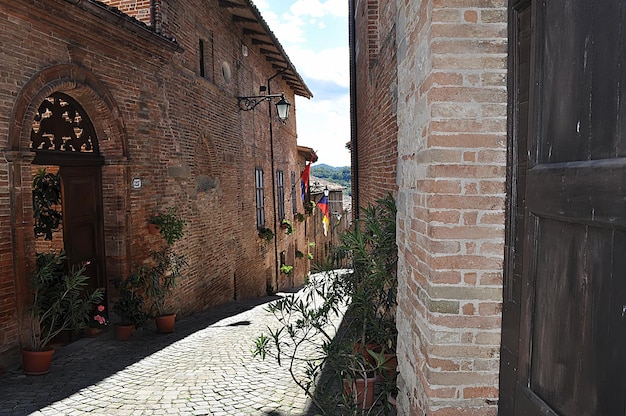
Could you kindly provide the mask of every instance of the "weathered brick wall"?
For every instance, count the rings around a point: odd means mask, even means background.
[[[151,16],[151,3],[155,0],[105,0],[101,2],[113,7],[114,7],[128,15],[147,24],[150,24]],[[160,4],[160,0],[155,3]]]
[[[397,77],[395,27],[395,3],[376,0],[358,0],[355,5],[355,14],[359,22],[355,25],[356,51],[356,99],[359,104],[356,109],[357,137],[356,148],[353,152],[353,176],[357,185],[353,199],[353,208],[363,207],[374,203],[389,192],[395,195],[397,187],[396,181],[397,135],[396,109],[397,103]]]
[[[20,330],[28,301],[27,270],[35,252],[32,230],[32,209],[30,199],[30,165],[28,159],[28,138],[35,109],[47,94],[60,90],[76,99],[86,109],[96,129],[106,163],[103,169],[104,224],[109,302],[117,296],[112,282],[143,262],[161,243],[160,237],[147,234],[147,219],[151,209],[177,206],[187,224],[185,237],[174,249],[188,257],[189,265],[171,301],[180,316],[232,300],[265,295],[268,283],[276,285],[274,243],[266,244],[257,236],[255,217],[254,167],[264,168],[267,227],[273,227],[273,212],[268,111],[268,103],[261,104],[255,111],[238,112],[236,96],[255,95],[276,71],[231,19],[230,15],[215,2],[189,0],[169,10],[167,3],[160,8],[179,47],[142,29],[127,30],[113,22],[68,1],[50,0],[43,7],[35,0],[0,0],[0,42],[3,46],[0,74],[0,148],[14,150],[3,155],[12,163],[0,164],[0,265],[0,366],[16,362],[20,339],[25,340],[28,332]],[[274,168],[283,170],[288,181],[290,171],[298,171],[294,109],[286,124],[273,122]],[[205,78],[199,76],[198,38],[212,38],[212,54]],[[277,250],[292,253],[296,245],[305,246],[304,236],[282,234],[276,237]],[[277,76],[271,83],[272,92],[285,92],[287,100],[294,104],[293,91]],[[224,63],[233,71],[230,81],[221,75]],[[133,178],[142,178],[142,189],[131,189]],[[285,211],[291,216],[291,197],[287,191]],[[241,44],[248,46],[248,57],[241,54]]]
[[[399,403],[402,414],[437,416],[442,415],[495,415],[497,411],[504,227],[506,139],[506,0],[409,1],[398,0],[398,147],[399,151],[398,232],[399,256],[399,306],[398,310],[400,390]]]

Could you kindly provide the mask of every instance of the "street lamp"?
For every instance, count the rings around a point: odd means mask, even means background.
[[[291,105],[285,98],[284,93],[279,94],[270,94],[255,96],[241,96],[237,97],[240,111],[249,111],[255,109],[261,102],[278,99],[275,104],[279,120],[284,124],[289,116],[289,110]],[[272,195],[274,211],[274,234],[277,235],[278,218],[277,217],[277,202],[276,189],[274,147],[273,138],[272,107],[269,105],[269,131],[272,187]],[[275,271],[276,289],[278,289],[279,285],[278,250],[278,239],[274,238]],[[267,86],[260,86],[261,92],[269,91],[269,85],[271,80],[284,72],[288,69],[284,68],[268,79]]]
[[[240,110],[244,111],[248,111],[252,110],[257,107],[260,103],[266,101],[270,101],[276,98],[280,98],[275,104],[278,113],[278,117],[283,123],[287,120],[289,116],[289,112],[291,104],[285,99],[284,94],[268,94],[261,96],[248,96],[238,97],[238,105]]]

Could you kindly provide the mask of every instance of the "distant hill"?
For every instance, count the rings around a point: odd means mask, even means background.
[[[335,167],[324,164],[312,164],[311,167],[311,175],[315,176],[322,179],[339,184],[347,188],[346,191],[348,195],[351,195],[351,171],[350,166],[342,167]]]

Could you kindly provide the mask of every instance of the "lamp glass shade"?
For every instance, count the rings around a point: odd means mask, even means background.
[[[282,98],[277,102],[276,103],[276,107],[279,119],[283,121],[287,120],[289,116],[289,110],[291,105],[290,103],[286,101],[284,97],[280,97]]]

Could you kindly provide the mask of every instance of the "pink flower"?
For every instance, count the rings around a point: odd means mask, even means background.
[[[97,309],[99,312],[103,312],[105,309],[106,308],[102,305],[99,305],[97,308]]]

